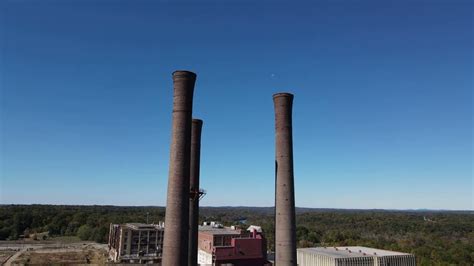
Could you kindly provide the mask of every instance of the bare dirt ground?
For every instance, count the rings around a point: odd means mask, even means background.
[[[61,265],[80,264],[89,264],[104,265],[107,261],[107,245],[88,242],[65,243],[57,242],[48,242],[23,243],[0,243],[0,254],[10,252],[8,256],[13,255],[8,260],[4,261],[2,265],[49,264]]]
[[[6,250],[0,250],[0,265],[2,265],[13,255],[18,251]]]

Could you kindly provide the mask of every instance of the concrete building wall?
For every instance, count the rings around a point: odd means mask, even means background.
[[[372,257],[353,257],[351,258],[339,258],[335,259],[336,265],[337,266],[373,266],[374,264],[374,258]]]
[[[198,249],[198,263],[201,265],[212,265],[212,254],[202,250]]]
[[[377,266],[415,266],[416,264],[416,259],[414,255],[404,255],[402,256],[389,256],[377,257],[376,256],[374,265]]]
[[[317,254],[301,251],[303,250],[298,250],[297,253],[297,261],[299,266],[312,266],[316,265],[325,266],[334,266],[337,264],[336,263],[335,259],[328,256],[323,256],[319,254]]]
[[[128,224],[122,225],[115,225],[111,224],[110,236],[109,239],[109,259],[115,262],[133,262],[137,263],[152,262],[156,263],[161,261],[162,248],[163,242],[163,235],[164,231],[163,229],[153,225],[146,225],[142,229],[135,226],[129,226]]]
[[[298,265],[301,266],[415,266],[416,264],[415,256],[410,254],[402,253],[399,255],[385,255],[387,254],[380,255],[378,251],[377,254],[360,253],[348,253],[348,251],[341,248],[337,249],[329,248],[327,250],[323,250],[319,252],[309,249],[298,249],[297,254]],[[396,252],[380,250],[381,252],[388,253],[398,253]]]
[[[132,232],[129,230],[123,231],[125,230],[121,229],[121,240],[123,240],[121,246],[121,255],[130,255],[131,253],[131,246]]]

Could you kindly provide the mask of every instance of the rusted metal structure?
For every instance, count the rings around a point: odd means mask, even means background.
[[[189,231],[188,266],[197,266],[198,242],[199,211],[200,187],[199,183],[200,173],[200,161],[201,139],[201,133],[202,129],[203,121],[199,119],[193,119],[192,122],[191,147],[190,179],[190,188],[189,223]]]
[[[174,93],[173,98],[172,131],[167,198],[162,265],[165,266],[187,266],[188,254],[189,199],[190,168],[192,113],[194,86],[196,79],[196,74],[188,71],[176,71],[173,73]]]
[[[273,97],[275,112],[276,147],[275,170],[275,264],[277,266],[297,266],[296,240],[295,211],[294,182],[293,157],[292,124],[292,115],[293,95],[289,93],[275,93]]]

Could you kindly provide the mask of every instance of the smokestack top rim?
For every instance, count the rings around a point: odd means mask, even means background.
[[[196,78],[197,75],[194,72],[186,70],[177,70],[172,73],[173,78],[187,77],[190,78]]]
[[[273,97],[274,99],[280,97],[285,97],[294,98],[294,95],[292,93],[284,92],[281,92],[273,94]]]
[[[199,124],[203,124],[203,120],[201,119],[193,118],[192,121],[192,123]]]

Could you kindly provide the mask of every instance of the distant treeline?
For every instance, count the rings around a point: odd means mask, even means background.
[[[474,213],[467,211],[403,211],[317,209],[297,208],[297,238],[299,247],[358,245],[411,253],[416,254],[418,265],[474,265]],[[49,236],[77,236],[84,240],[90,240],[106,244],[109,223],[143,222],[156,223],[164,220],[165,208],[161,207],[77,206],[35,205],[0,205],[0,240],[13,240],[26,235],[31,235],[35,233],[48,232]],[[273,208],[241,207],[202,207],[200,221],[211,220],[219,221],[226,225],[239,225],[244,228],[251,224],[262,226],[268,239],[268,249],[273,251],[274,227]]]

